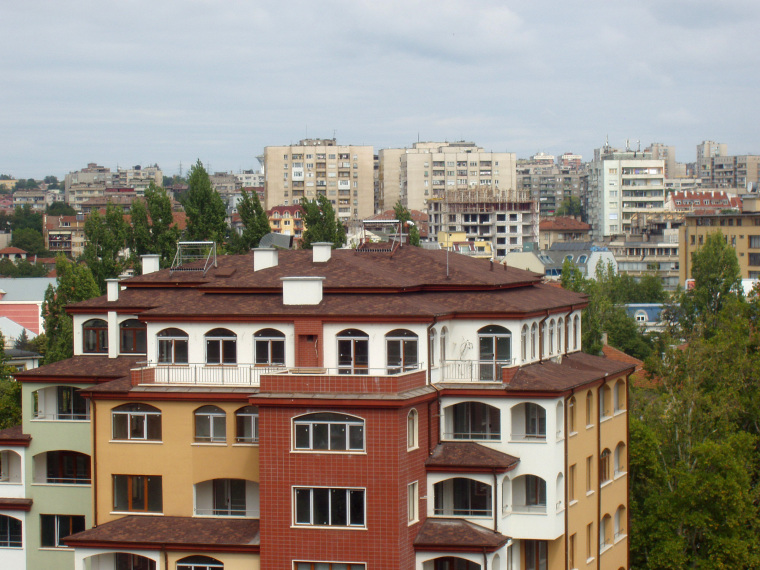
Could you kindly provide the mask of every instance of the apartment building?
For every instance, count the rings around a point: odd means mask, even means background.
[[[487,152],[473,142],[415,142],[411,148],[379,150],[379,187],[381,208],[390,209],[399,201],[409,209],[429,211],[429,202],[443,199],[447,191],[486,188],[493,191],[515,189],[515,154]]]
[[[537,203],[526,191],[496,191],[485,187],[445,192],[443,198],[430,202],[429,223],[429,235],[437,235],[441,232],[464,232],[468,241],[491,241],[491,249],[498,259],[504,257],[509,251],[522,250],[523,245],[531,242],[538,243],[539,217]]]
[[[660,159],[653,159],[651,153],[626,149],[621,151],[606,145],[594,151],[594,159],[589,165],[589,182],[586,209],[589,223],[593,226],[593,238],[599,240],[630,232],[631,216],[636,213],[663,208],[665,198],[664,181],[664,161]]]
[[[517,164],[517,188],[527,192],[538,202],[540,216],[552,216],[564,201],[574,197],[580,199],[585,195],[588,182],[588,173],[584,170],[580,170],[573,167],[563,167],[551,165],[538,164],[534,163]]]
[[[267,214],[272,232],[285,235],[293,236],[295,245],[299,244],[306,228],[303,219],[304,212],[301,206],[297,205],[293,206],[277,206],[268,211]]]
[[[13,193],[13,208],[28,206],[33,210],[38,211],[45,211],[47,207],[53,203],[54,199],[54,193],[42,190],[19,190]]]
[[[666,179],[677,179],[686,177],[686,164],[676,162],[676,151],[675,146],[670,146],[660,143],[652,143],[644,151],[651,153],[653,159],[662,159],[664,162],[664,171]]]
[[[760,200],[757,194],[745,194],[741,196],[742,210],[716,210],[686,214],[683,223],[679,229],[679,279],[682,286],[686,280],[692,278],[692,254],[700,249],[708,235],[720,231],[726,240],[736,251],[742,279],[760,279]]]
[[[549,249],[556,242],[567,242],[578,241],[591,242],[591,225],[571,217],[563,216],[554,216],[543,219],[539,222],[540,242],[540,249]]]
[[[305,139],[294,145],[265,147],[264,158],[266,209],[281,205],[297,205],[305,199],[314,200],[321,194],[329,198],[341,222],[365,219],[374,214],[374,156],[372,146],[338,145],[336,139]]]
[[[751,190],[754,184],[756,190],[760,175],[760,155],[754,155],[726,156],[722,155],[703,158],[697,162],[698,176],[703,187],[718,188],[734,188],[740,191]]]
[[[144,259],[145,275],[108,283],[108,295],[73,305],[74,358],[20,374],[25,402],[36,401],[36,417],[27,418],[20,433],[0,435],[0,448],[19,455],[15,480],[46,479],[0,501],[0,522],[14,531],[0,537],[0,565],[19,568],[23,551],[29,568],[121,569],[278,568],[293,570],[480,570],[627,568],[627,382],[633,366],[580,353],[582,295],[540,283],[540,276],[464,256],[383,243],[333,251],[327,243],[308,250],[258,249],[247,255],[222,257],[204,272],[202,266],[162,271]],[[70,453],[75,469],[58,475],[62,449]]]
[[[143,196],[146,189],[153,183],[157,186],[163,186],[163,175],[162,171],[158,165],[155,164],[144,167],[137,165],[127,169],[117,168],[117,171],[110,174],[109,187],[118,187],[129,188],[135,191],[139,196]]]
[[[728,155],[727,144],[723,143],[718,143],[714,141],[704,141],[696,146],[696,151],[697,165],[704,159]]]

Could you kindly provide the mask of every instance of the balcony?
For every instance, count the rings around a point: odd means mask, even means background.
[[[515,359],[492,361],[452,360],[447,360],[436,370],[434,370],[434,381],[447,382],[502,382],[502,369],[510,367],[515,364]]]

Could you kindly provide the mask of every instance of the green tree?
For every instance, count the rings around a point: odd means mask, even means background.
[[[226,207],[223,200],[217,191],[213,189],[209,176],[199,159],[191,168],[188,180],[188,190],[183,197],[182,202],[187,215],[187,225],[186,236],[189,241],[215,241],[218,245],[222,243],[226,234]]]
[[[64,202],[53,202],[47,209],[47,214],[50,216],[73,216],[77,214],[76,210],[72,207]]]
[[[402,223],[402,227],[406,230],[408,230],[409,236],[409,244],[415,246],[420,246],[420,236],[419,229],[413,221],[410,211],[399,201],[394,205],[394,216]]]
[[[48,364],[69,358],[73,356],[73,328],[72,317],[66,313],[66,308],[69,304],[99,296],[100,290],[89,267],[71,262],[61,255],[56,258],[57,287],[49,286],[45,294],[42,307],[42,312],[44,319],[44,337],[47,342],[40,352],[44,354],[44,363]]]
[[[22,249],[32,255],[42,255],[46,253],[44,239],[41,233],[34,229],[30,228],[21,228],[13,231],[11,245]]]
[[[250,193],[243,189],[241,200],[238,202],[237,209],[244,227],[242,234],[238,237],[236,232],[232,232],[230,241],[228,245],[229,249],[235,253],[244,253],[259,245],[260,240],[271,231],[268,218],[255,191]]]
[[[19,206],[15,208],[11,224],[13,230],[28,229],[26,228],[33,229],[42,234],[43,230],[42,223],[42,215],[38,212],[34,211],[29,204],[25,204],[23,207]]]
[[[0,429],[4,429],[21,424],[21,386],[12,378],[13,368],[7,364],[8,359],[5,352],[5,337],[0,332]]]
[[[131,211],[130,246],[135,259],[134,263],[139,265],[139,256],[150,253],[159,254],[161,267],[169,267],[175,255],[180,234],[180,230],[174,222],[171,199],[163,188],[152,183],[145,191],[145,201],[137,200],[133,202]]]
[[[14,190],[26,190],[37,189],[38,185],[35,180],[30,178],[26,180],[18,180],[14,186]]]
[[[105,279],[119,277],[125,268],[125,262],[123,258],[123,251],[127,248],[128,227],[121,209],[114,205],[109,203],[106,209],[105,216],[94,210],[85,221],[85,244],[83,258],[88,265],[102,293],[105,293]]]
[[[48,189],[59,189],[60,187],[60,183],[57,177],[55,176],[49,175],[44,178],[44,182],[47,186]]]
[[[304,210],[304,224],[306,228],[303,234],[302,248],[311,249],[313,243],[327,242],[332,243],[334,248],[338,248],[345,244],[346,238],[345,229],[337,218],[331,202],[323,195],[319,195],[316,200],[306,200],[301,204]]]
[[[580,199],[574,196],[571,196],[563,201],[559,207],[555,211],[555,216],[582,216],[582,205]]]

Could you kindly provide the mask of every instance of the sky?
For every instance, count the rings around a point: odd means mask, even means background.
[[[697,144],[706,139],[728,144],[729,154],[760,154],[758,107],[760,56],[756,38],[760,25],[760,2],[754,0],[607,0],[561,1],[463,0],[339,0],[268,2],[252,0],[92,0],[0,0],[0,173],[25,178],[60,177],[94,162],[112,168],[158,163],[166,175],[184,172],[199,158],[211,171],[258,170],[264,146],[293,144],[304,138],[337,138],[338,144],[372,145],[375,149],[410,146],[417,141],[471,141],[492,152],[513,152],[522,159],[541,151],[556,155],[574,151],[589,160],[606,139],[616,148],[646,146],[653,142],[676,146],[677,161],[694,162]]]

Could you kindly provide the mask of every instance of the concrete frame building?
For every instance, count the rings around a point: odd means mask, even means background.
[[[385,243],[332,251],[329,244],[316,245],[313,251],[258,249],[245,256],[224,256],[206,272],[160,270],[144,258],[145,274],[125,281],[108,281],[108,295],[68,307],[74,319],[74,358],[18,374],[26,403],[37,402],[33,418],[26,404],[23,431],[0,437],[0,448],[19,454],[16,496],[0,499],[0,517],[19,531],[13,547],[0,543],[0,565],[33,568],[186,570],[194,568],[320,570],[580,569],[628,567],[627,430],[628,377],[634,366],[580,353],[582,295],[541,283],[541,276],[512,268],[502,270],[483,260]],[[69,477],[57,476],[63,449],[77,467]]]
[[[600,240],[630,232],[631,216],[636,213],[663,208],[665,199],[664,180],[664,161],[660,159],[653,159],[648,152],[626,150],[622,152],[607,145],[594,151],[594,159],[589,165],[589,184],[587,198],[587,210],[588,220],[592,226],[594,239]]]
[[[380,204],[383,209],[392,208],[399,201],[409,209],[429,211],[429,202],[443,199],[447,191],[481,188],[494,191],[516,189],[515,153],[487,152],[473,142],[419,142],[407,149],[386,149],[379,151],[379,180]]]
[[[722,155],[703,158],[697,162],[698,173],[702,187],[716,188],[720,189],[729,188],[750,191],[754,186],[756,188],[760,179],[760,155],[753,155],[729,156]]]
[[[320,194],[326,196],[332,204],[339,219],[345,223],[351,220],[366,219],[374,213],[374,155],[372,146],[338,145],[335,139],[305,139],[293,146],[266,146],[264,154],[266,209],[282,205],[296,205],[305,199],[315,200]]]

